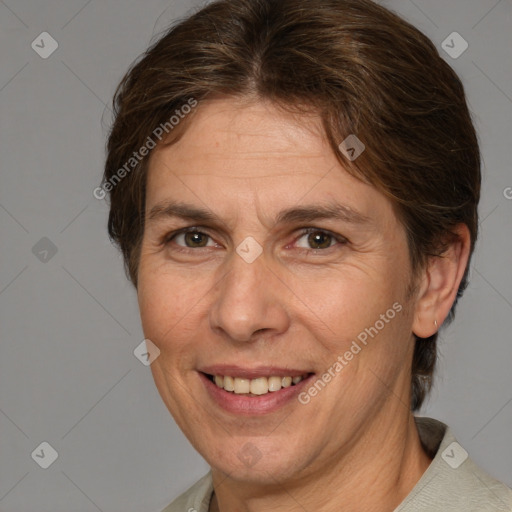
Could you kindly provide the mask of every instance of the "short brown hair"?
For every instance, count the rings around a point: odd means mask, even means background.
[[[113,102],[115,118],[108,141],[103,185],[110,183],[109,235],[123,253],[127,274],[135,286],[144,226],[145,190],[148,157],[135,162],[121,180],[113,180],[133,154],[147,142],[157,126],[167,123],[171,115],[192,99],[198,102],[214,95],[262,98],[286,109],[319,114],[332,149],[348,172],[374,186],[391,200],[407,234],[412,267],[415,273],[425,265],[429,256],[441,256],[454,227],[461,222],[467,225],[471,235],[470,259],[477,237],[480,188],[480,154],[462,83],[448,64],[441,58],[432,42],[417,29],[388,10],[368,0],[216,0],[170,28],[129,70],[117,88]],[[436,359],[437,333],[426,339],[416,338],[412,367],[412,410],[418,410],[431,386]],[[364,153],[352,162],[337,147],[349,134],[356,134],[366,146]],[[447,321],[453,320],[456,304],[467,285],[469,262]],[[181,122],[175,134],[182,133],[193,114]]]

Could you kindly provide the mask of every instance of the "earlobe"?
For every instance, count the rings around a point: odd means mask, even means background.
[[[464,275],[469,258],[470,246],[470,235],[468,227],[464,224],[459,224],[452,231],[457,235],[457,239],[450,243],[445,252],[441,256],[430,257],[422,279],[416,301],[414,317],[412,328],[414,334],[421,338],[428,338],[437,332],[438,326],[442,324],[448,315],[455,300],[460,283]]]

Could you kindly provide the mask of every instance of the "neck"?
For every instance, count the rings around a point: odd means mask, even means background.
[[[212,468],[215,492],[210,507],[210,512],[260,512],[268,510],[277,510],[285,512],[302,512],[306,510],[315,510],[319,512],[339,511],[342,504],[344,512],[354,512],[362,510],[369,512],[392,512],[410,492],[428,467],[431,460],[422,447],[413,416],[410,412],[399,414],[374,421],[368,430],[347,453],[334,457],[317,471],[286,485],[260,486],[238,482]]]

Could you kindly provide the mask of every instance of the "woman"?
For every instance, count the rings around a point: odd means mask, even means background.
[[[422,33],[385,9],[367,0],[221,0],[211,3],[167,32],[126,75],[114,96],[115,120],[111,131],[102,193],[110,193],[109,234],[122,250],[128,274],[136,288],[153,376],[161,397],[187,438],[211,466],[211,472],[164,511],[341,510],[347,511],[512,510],[511,491],[476,467],[444,423],[415,416],[431,386],[438,328],[453,319],[456,303],[467,285],[468,269],[477,236],[480,187],[480,153],[461,82]]]

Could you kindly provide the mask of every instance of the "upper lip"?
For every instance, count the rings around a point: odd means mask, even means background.
[[[250,379],[254,379],[262,377],[279,376],[300,376],[313,373],[309,371],[301,369],[285,368],[273,366],[260,366],[252,368],[242,367],[235,365],[223,365],[212,365],[199,368],[198,371],[209,375],[228,376]]]

